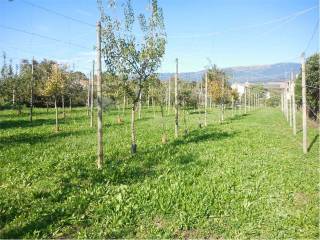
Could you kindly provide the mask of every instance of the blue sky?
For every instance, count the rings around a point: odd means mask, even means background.
[[[285,61],[298,62],[300,53],[306,49],[319,18],[319,6],[318,0],[158,0],[164,11],[165,23],[168,36],[168,43],[166,52],[160,72],[174,72],[175,57],[179,57],[180,71],[197,71],[203,69],[208,63],[209,59],[220,67],[239,66],[276,63]],[[94,25],[99,15],[95,0],[15,0],[11,2],[7,0],[0,0],[0,51],[6,51],[8,58],[12,58],[14,63],[18,62],[20,58],[30,58],[34,55],[36,59],[48,58],[75,66],[75,70],[90,71],[91,62],[94,58],[93,48],[96,36],[94,27],[79,23],[31,6],[35,4],[90,24]],[[306,52],[308,56],[314,52],[318,51],[319,30],[310,43]],[[146,11],[149,0],[132,0],[134,7],[139,11]],[[36,36],[10,30],[8,27],[38,34],[61,40],[62,42],[53,41]],[[79,46],[69,45],[68,42]]]

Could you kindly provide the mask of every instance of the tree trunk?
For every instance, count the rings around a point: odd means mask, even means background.
[[[64,95],[62,95],[62,105],[63,115],[63,119],[65,119],[65,106]]]
[[[117,123],[120,124],[122,123],[121,113],[120,109],[120,105],[118,103],[117,105]]]
[[[135,121],[135,117],[136,103],[133,103],[131,113],[131,153],[134,154],[135,154],[137,150],[136,137]]]
[[[70,96],[69,101],[69,109],[71,113],[72,110],[72,100]]]
[[[221,123],[224,122],[224,105],[222,102],[221,107]]]
[[[55,118],[56,122],[55,120],[56,124],[55,127],[55,131],[58,132],[59,131],[58,118],[58,109],[57,102],[57,98],[55,95]]]
[[[126,102],[126,95],[124,91],[123,105],[123,118],[125,114]]]
[[[18,111],[18,115],[21,115],[22,113],[22,109],[20,101],[20,97],[17,102]]]
[[[186,115],[186,111],[187,110],[183,109],[183,117],[185,129],[184,130],[185,135],[187,135],[189,131],[188,130],[187,122]]]
[[[138,116],[139,121],[141,118],[141,113],[142,103],[141,102],[142,94],[140,91],[139,98],[139,107],[138,111],[139,109]]]
[[[12,96],[12,103],[14,107],[15,104],[15,89],[13,89]]]
[[[234,98],[232,96],[232,104],[231,102],[232,106],[232,117],[234,117]]]
[[[161,114],[162,130],[162,143],[165,144],[167,143],[167,139],[166,130],[164,116],[163,104],[160,105],[161,110]]]
[[[49,110],[48,101],[46,101],[46,111],[48,114]]]
[[[152,103],[153,111],[154,119],[156,117],[155,106],[154,102],[154,98],[152,96]]]

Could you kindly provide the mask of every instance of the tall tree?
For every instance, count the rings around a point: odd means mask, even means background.
[[[106,67],[109,72],[116,71],[118,74],[125,73],[131,76],[132,81],[136,87],[135,95],[132,95],[131,120],[131,152],[136,153],[137,148],[135,122],[135,112],[140,95],[143,89],[147,84],[149,77],[153,75],[160,66],[161,60],[165,52],[166,37],[162,10],[158,5],[158,0],[152,0],[151,9],[151,13],[145,14],[140,14],[136,17],[130,0],[127,0],[123,6],[123,22],[119,21],[118,18],[106,14],[102,0],[97,0],[101,14],[102,28],[102,50],[105,60]],[[116,1],[111,0],[108,5],[113,8],[117,7]],[[135,35],[136,29],[136,22],[141,31],[141,36]]]

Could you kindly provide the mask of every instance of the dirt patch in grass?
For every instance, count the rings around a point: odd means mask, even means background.
[[[294,194],[294,204],[299,207],[302,207],[308,204],[310,199],[310,198],[307,194],[300,192],[298,192]]]
[[[156,216],[158,217],[155,217],[154,221],[154,225],[159,229],[163,229],[166,228],[166,224],[167,225],[165,220],[163,218]]]

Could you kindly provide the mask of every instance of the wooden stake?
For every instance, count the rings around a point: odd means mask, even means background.
[[[97,82],[97,139],[98,143],[97,154],[97,165],[98,169],[102,169],[103,159],[103,133],[102,124],[103,126],[102,119],[102,94],[101,73],[101,23],[97,21],[97,47],[96,45],[97,53],[96,51],[97,57],[97,76],[96,74]]]
[[[248,109],[250,112],[251,108],[251,94],[250,87],[248,87]]]
[[[296,135],[296,112],[295,95],[295,83],[293,73],[292,71],[291,76],[291,95],[292,101],[291,99],[292,103],[292,120],[293,130],[293,134]]]
[[[289,124],[291,128],[292,126],[292,100],[291,85],[291,80],[289,80],[288,85],[288,94],[289,110]]]
[[[90,71],[89,76],[87,88],[87,116],[89,116],[90,101],[90,83],[91,85],[90,80],[92,74]]]
[[[92,72],[90,88],[90,98],[91,96],[90,103],[90,127],[93,127],[93,114],[94,98],[94,81],[95,73],[94,75],[95,71],[95,62],[93,59],[92,68]]]
[[[286,120],[289,121],[289,115],[288,100],[288,90],[287,85],[284,92],[285,92],[285,96],[284,94],[285,98],[285,104],[284,109],[285,107],[285,112]]]
[[[205,76],[205,120],[204,125],[207,126],[207,106],[208,102],[207,104],[208,96],[208,74],[206,71]]]
[[[179,124],[178,107],[178,59],[176,59],[176,66],[175,83],[175,138],[179,137],[178,136],[179,128]]]
[[[168,99],[167,112],[168,116],[170,114],[171,102],[171,76],[168,81]]]
[[[284,110],[283,105],[284,107],[283,100],[283,89],[281,92],[281,111],[283,114]]]
[[[224,96],[224,84],[225,86],[224,80],[225,82],[224,76],[222,76],[222,88],[221,93],[222,91],[221,106],[221,117],[220,122],[223,123],[224,121],[224,99],[225,101]]]
[[[58,118],[58,113],[57,98],[55,94],[54,99],[55,103],[54,101],[55,107],[55,119],[56,120],[55,123],[56,121],[55,130],[57,133],[59,131]]]
[[[245,85],[244,92],[244,105],[245,115],[247,112],[247,88]]]
[[[34,95],[33,91],[34,85],[33,87],[34,83],[34,57],[32,58],[31,71],[31,88],[30,103],[30,120],[31,124],[33,120],[33,95]]]
[[[123,97],[123,103],[122,110],[123,118],[125,117],[126,103],[127,99],[126,101],[126,82],[124,82]],[[120,75],[122,82],[124,79],[123,80],[124,76],[122,75]]]
[[[305,53],[302,53],[301,57],[302,65],[302,119],[303,137],[303,153],[307,154],[307,118],[306,99],[306,85],[305,66]]]

